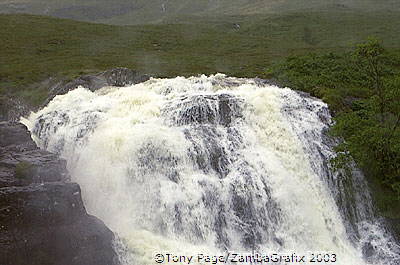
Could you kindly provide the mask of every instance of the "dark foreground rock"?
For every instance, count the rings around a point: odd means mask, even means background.
[[[43,150],[38,149],[36,145],[32,140],[29,132],[23,124],[15,122],[0,122],[0,188],[4,187],[19,186],[26,186],[35,183],[40,183],[58,181],[68,181],[69,177],[66,170],[66,161],[59,159],[56,155]]]
[[[20,99],[11,97],[6,95],[0,95],[0,121],[18,121],[21,116],[26,116],[30,113],[31,109],[31,108],[27,103]]]
[[[70,182],[65,166],[65,161],[60,159],[55,155],[37,148],[25,126],[15,122],[0,122],[0,265],[7,265],[99,265],[112,265],[117,264],[117,258],[113,246],[114,235],[100,220],[93,216],[88,215],[83,204],[79,185]]]

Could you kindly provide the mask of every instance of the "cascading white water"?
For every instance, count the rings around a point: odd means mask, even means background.
[[[268,85],[258,80],[231,78],[220,75],[167,79],[152,79],[144,83],[122,88],[108,87],[92,92],[84,88],[78,88],[65,95],[55,97],[48,106],[23,121],[31,131],[34,139],[40,147],[59,153],[67,160],[72,179],[80,184],[87,210],[104,221],[120,237],[117,246],[122,263],[140,265],[155,264],[154,253],[172,253],[178,255],[212,255],[229,251],[240,253],[256,252],[261,253],[335,253],[337,262],[320,262],[319,264],[359,265],[370,264],[399,264],[399,248],[378,223],[373,223],[369,195],[355,192],[352,209],[338,206],[343,198],[340,187],[340,175],[329,170],[329,159],[333,158],[332,141],[325,133],[331,121],[327,107],[323,102],[290,90]],[[362,247],[367,243],[373,250],[367,260],[363,255]],[[365,185],[361,176],[356,185]],[[349,221],[348,214],[358,217]],[[295,264],[282,262],[273,264]]]

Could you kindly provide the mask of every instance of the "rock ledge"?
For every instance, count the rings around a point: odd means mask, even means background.
[[[69,182],[69,176],[65,167],[65,161],[50,153],[39,149],[30,137],[30,133],[24,125],[16,122],[0,122],[0,257],[1,265],[111,265],[118,264],[118,259],[113,247],[114,235],[99,219],[88,214],[83,204],[79,184]]]

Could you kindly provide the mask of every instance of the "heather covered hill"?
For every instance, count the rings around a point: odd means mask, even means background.
[[[274,62],[291,55],[299,55],[311,52],[327,52],[348,50],[372,35],[382,40],[385,47],[398,50],[400,41],[400,13],[381,13],[303,12],[282,15],[264,16],[234,16],[223,19],[198,19],[189,24],[168,24],[121,26],[97,24],[40,16],[15,14],[11,15],[0,15],[0,48],[0,93],[14,95],[24,98],[36,105],[42,103],[48,92],[48,88],[59,81],[58,77],[65,78],[75,78],[83,74],[99,72],[116,67],[128,67],[150,75],[159,77],[184,76],[221,72],[234,76],[267,78],[266,69]]]
[[[186,22],[191,20],[193,16],[202,17],[207,17],[212,16],[217,17],[224,16],[263,15],[280,14],[289,12],[308,11],[332,11],[355,12],[400,11],[400,2],[393,0],[315,0],[203,0],[118,0],[114,1],[96,0],[77,0],[73,1],[61,0],[56,1],[44,0],[7,0],[0,3],[0,13],[24,13],[46,15],[85,21],[118,24],[133,24],[156,23],[169,21],[182,22]]]

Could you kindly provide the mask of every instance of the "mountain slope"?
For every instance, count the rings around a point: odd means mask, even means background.
[[[123,25],[132,24],[157,23],[167,21],[175,21],[184,22],[188,20],[188,17],[198,16],[202,17],[219,16],[232,16],[270,14],[278,14],[296,11],[375,11],[383,10],[392,11],[400,11],[400,2],[395,0],[306,0],[195,0],[117,0],[113,1],[99,0],[61,0],[57,1],[43,0],[6,0],[0,3],[0,13],[26,13],[52,16],[92,22],[98,22]]]
[[[381,13],[299,12],[281,15],[233,17],[225,18],[221,21],[217,18],[192,20],[191,24],[170,24],[119,26],[97,24],[33,15],[0,15],[0,62],[0,95],[5,92],[23,97],[36,104],[42,101],[48,91],[37,89],[51,86],[60,76],[71,78],[87,73],[92,73],[116,67],[128,67],[153,76],[164,77],[181,75],[185,76],[221,72],[235,76],[252,77],[256,76],[265,77],[266,68],[276,61],[290,55],[304,54],[310,52],[327,52],[347,49],[371,36],[375,36],[382,40],[385,47],[398,49],[400,41],[400,12]]]

